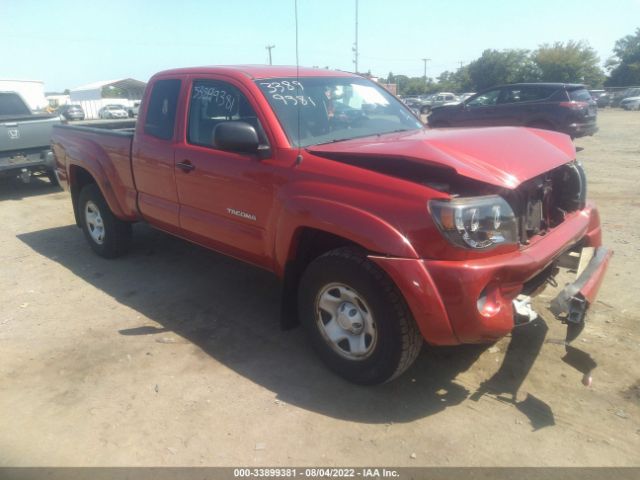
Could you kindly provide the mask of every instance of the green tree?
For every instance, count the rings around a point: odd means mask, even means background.
[[[397,90],[398,94],[405,95],[406,95],[406,86],[409,79],[409,77],[404,75],[394,75],[390,77],[388,77],[388,80],[392,80],[392,81],[388,83],[393,83],[397,84]]]
[[[633,35],[628,35],[616,41],[614,48],[614,56],[607,61],[607,67],[610,71],[610,75],[606,83],[609,86],[623,86],[640,85],[640,29],[639,27]]]
[[[454,92],[458,91],[462,88],[457,80],[456,72],[444,71],[438,76],[436,85],[439,91],[447,91]]]
[[[569,42],[556,42],[552,44],[543,44],[533,53],[532,58],[540,73],[539,80],[551,82],[584,83],[594,88],[601,87],[606,77],[599,65],[599,58],[594,50],[586,42],[567,41]]]
[[[488,49],[483,52],[481,57],[470,63],[467,68],[469,83],[467,86],[477,91],[497,85],[503,84],[532,81],[538,80],[539,73],[529,54],[529,50],[515,49],[510,49],[501,51]]]
[[[435,85],[435,90],[438,91],[460,92],[469,91],[472,87],[472,83],[469,75],[469,71],[468,67],[462,67],[454,72],[446,71],[439,76]]]

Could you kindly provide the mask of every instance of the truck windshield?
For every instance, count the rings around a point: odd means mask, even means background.
[[[399,131],[416,130],[424,127],[421,123],[402,103],[381,87],[366,79],[347,77],[305,77],[300,79],[290,78],[283,78],[260,80],[256,82],[273,109],[289,140],[292,145],[301,147]]]
[[[22,100],[19,96],[14,93],[0,93],[0,116],[27,115],[31,113],[29,109]]]

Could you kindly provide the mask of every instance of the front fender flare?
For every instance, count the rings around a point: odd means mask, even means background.
[[[275,269],[277,274],[283,275],[286,262],[296,256],[298,234],[305,228],[311,228],[326,232],[344,238],[361,246],[369,252],[403,258],[420,258],[405,235],[388,222],[371,212],[335,201],[311,196],[296,196],[291,198],[284,204],[275,228],[275,245],[274,249]]]

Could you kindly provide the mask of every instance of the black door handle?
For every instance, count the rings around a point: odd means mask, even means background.
[[[180,168],[182,170],[187,173],[195,169],[195,167],[189,160],[185,160],[176,164],[176,167]]]

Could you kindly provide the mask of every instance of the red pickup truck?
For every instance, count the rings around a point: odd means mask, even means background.
[[[394,379],[413,363],[424,341],[437,346],[492,341],[536,317],[529,302],[562,267],[581,268],[581,274],[552,301],[552,312],[569,324],[583,325],[586,308],[593,302],[612,254],[602,246],[599,213],[586,198],[586,180],[569,136],[550,131],[515,127],[429,130],[399,101],[372,81],[349,73],[293,67],[237,66],[178,69],[159,73],[149,81],[136,122],[123,127],[54,126],[52,141],[58,177],[71,195],[76,220],[96,254],[110,258],[126,253],[134,222],[144,221],[159,229],[273,272],[283,280],[283,325],[303,324],[318,355],[334,371],[355,383],[374,384]]]

